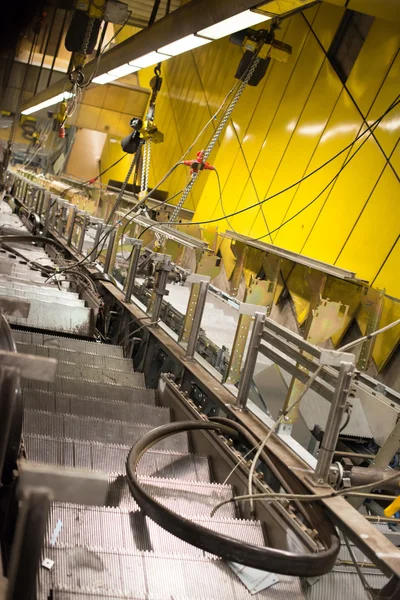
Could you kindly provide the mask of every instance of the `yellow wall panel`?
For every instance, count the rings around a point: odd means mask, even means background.
[[[381,178],[358,221],[336,264],[340,267],[348,265],[357,272],[358,277],[372,281],[396,240],[399,234],[400,212],[400,204],[397,198],[392,197],[398,183],[390,168],[386,167]],[[379,234],[379,243],[375,242]]]
[[[398,141],[397,144],[393,152],[390,156],[390,162],[392,166],[395,170],[398,176],[399,174],[400,176],[400,145]]]
[[[388,361],[391,355],[398,345],[400,338],[400,325],[395,327],[382,334],[377,336],[373,351],[373,358],[379,372],[383,368]],[[383,327],[399,319],[400,319],[400,301],[385,297],[384,300],[382,313],[380,321],[380,326]]]
[[[270,197],[284,189],[289,185],[301,179],[305,175],[340,94],[341,88],[331,66],[325,60],[322,65],[303,111],[293,131],[290,142],[282,158],[273,180],[264,197]],[[299,190],[295,187],[271,200],[265,205],[264,214],[269,214],[273,210],[274,218],[269,218],[269,224],[271,229],[278,227],[283,221],[293,199]],[[318,179],[316,175],[310,185],[314,186]],[[280,237],[278,233],[273,236],[274,241]]]
[[[389,294],[400,296],[397,272],[400,260],[397,239],[399,232],[399,183],[390,167],[386,167],[386,156],[390,156],[393,168],[400,172],[400,105],[387,115],[375,132],[354,156],[366,136],[356,143],[355,137],[365,130],[364,118],[370,125],[383,114],[399,93],[400,55],[396,55],[400,41],[400,26],[393,20],[375,19],[345,86],[334,71],[326,54],[344,13],[343,0],[317,5],[284,21],[277,37],[293,47],[292,55],[286,64],[273,62],[258,87],[246,89],[209,158],[220,174],[225,214],[247,208],[308,175],[350,144],[355,144],[298,185],[263,204],[263,213],[258,205],[234,217],[216,223],[219,232],[232,228],[241,233],[271,241],[266,230],[278,230],[271,236],[274,244],[356,271],[361,278],[376,279],[375,285],[387,288]],[[150,184],[154,185],[171,167],[195,139],[236,81],[234,76],[242,50],[225,38],[165,62],[162,66],[163,86],[157,101],[156,122],[165,135],[165,143],[153,146]],[[203,172],[185,206],[196,210],[194,221],[223,217],[216,176],[213,172]],[[171,196],[183,187],[188,177],[188,169],[180,166],[161,187]],[[216,127],[215,121],[202,135],[189,155],[192,159],[207,143]],[[101,163],[113,162],[121,155],[108,140]],[[128,158],[110,172],[121,180],[129,163]],[[140,74],[140,84],[147,88],[153,69],[148,69]],[[358,10],[367,10],[367,0],[359,0]],[[331,180],[329,188],[306,209]],[[354,155],[349,164],[341,171],[344,162]]]
[[[375,287],[386,290],[387,295],[400,298],[400,279],[399,275],[400,265],[400,240],[398,237],[395,243],[381,268],[373,281],[374,288]]]
[[[370,108],[381,85],[398,51],[400,42],[400,30],[398,25],[375,19],[373,23],[355,64],[350,74],[346,84],[362,112],[366,114]]]
[[[339,253],[349,234],[353,225],[374,187],[377,179],[383,171],[385,163],[384,157],[373,140],[369,139],[339,176],[335,183],[311,206],[282,229],[275,239],[275,243],[285,246],[290,242],[291,249],[314,256],[318,248],[318,257],[327,262],[335,263]],[[300,190],[287,215],[286,219],[292,216],[320,193],[331,178],[326,181],[316,176],[317,185],[311,195],[307,190],[312,186],[311,179],[300,186]],[[319,233],[314,234],[312,248],[309,242],[303,247],[304,242],[315,223]],[[354,269],[354,265],[349,262],[345,268]],[[365,163],[369,164],[369,169],[365,169]],[[356,149],[362,142],[358,142]]]
[[[400,90],[400,54],[398,51],[396,56],[386,77],[368,116],[368,122],[371,124],[377,120],[388,108],[396,99]],[[398,105],[384,118],[377,128],[375,136],[387,155],[391,153],[395,145],[398,143],[400,131],[400,105]]]

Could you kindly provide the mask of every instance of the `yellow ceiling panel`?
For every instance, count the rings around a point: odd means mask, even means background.
[[[106,85],[97,85],[87,90],[84,94],[82,102],[88,104],[92,106],[103,107],[104,101],[107,94],[107,90],[108,86]]]
[[[115,86],[109,85],[111,86],[102,86],[107,87],[106,94],[103,105],[103,108],[120,112],[123,112],[128,99],[129,90],[125,88],[119,86]]]
[[[76,119],[76,126],[81,128],[85,128],[93,130],[97,130],[98,123],[100,118],[101,111],[102,109],[98,107],[90,106],[86,104],[81,104],[78,111]]]

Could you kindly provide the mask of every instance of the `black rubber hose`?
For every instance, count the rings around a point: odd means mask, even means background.
[[[188,431],[201,430],[217,431],[231,436],[236,436],[235,430],[222,424],[186,421],[163,425],[151,431],[141,438],[131,449],[128,455],[126,466],[127,476],[130,491],[143,512],[164,529],[186,542],[229,561],[259,569],[292,576],[319,576],[328,573],[334,566],[340,547],[340,543],[336,534],[332,533],[330,537],[331,542],[329,548],[320,552],[303,554],[248,544],[217,532],[212,531],[176,514],[158,502],[143,489],[136,475],[137,466],[144,453],[155,444],[172,435]]]

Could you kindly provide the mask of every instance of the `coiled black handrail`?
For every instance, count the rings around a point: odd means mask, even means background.
[[[131,449],[128,456],[126,465],[127,477],[130,490],[134,498],[144,513],[167,531],[190,544],[216,555],[226,560],[235,562],[255,568],[292,576],[319,576],[327,573],[333,568],[340,548],[339,538],[333,528],[330,535],[330,541],[326,550],[314,553],[297,553],[271,548],[252,545],[213,531],[192,522],[168,509],[158,502],[143,489],[136,474],[137,465],[144,453],[157,443],[170,436],[178,433],[196,430],[209,430],[227,434],[232,437],[237,435],[236,431],[226,425],[217,423],[186,421],[161,426],[151,431],[141,438]]]

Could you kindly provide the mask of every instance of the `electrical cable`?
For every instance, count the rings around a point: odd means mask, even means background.
[[[359,565],[356,557],[346,535],[342,534],[348,551],[356,571],[364,589],[368,596],[373,600],[375,600],[375,595],[372,590],[367,581]]]
[[[247,207],[226,215],[227,219],[233,217],[258,207],[263,204],[283,194],[303,182],[329,164],[342,154],[354,146],[355,143],[368,133],[370,136],[372,127],[377,126],[384,117],[400,103],[400,100],[396,100],[370,127],[360,134],[349,144],[324,163],[314,170],[299,180],[283,189],[264,199]],[[195,221],[178,223],[174,223],[174,226],[178,226],[201,225],[210,224],[224,220],[224,216],[213,219],[200,221]],[[295,215],[280,225],[278,228],[259,238],[264,237],[277,231],[310,206],[317,199],[314,199]],[[344,167],[348,165],[360,148],[360,146],[335,176],[328,184],[328,187],[335,178],[339,176]],[[153,225],[171,225],[171,222],[159,222]],[[319,197],[322,191],[318,196]]]
[[[121,244],[121,252],[123,259],[129,261],[133,250],[132,250],[127,258],[123,256],[123,241],[126,231],[127,227],[131,225],[133,221],[127,221],[123,229],[120,240]],[[171,200],[178,196],[183,192],[185,188],[182,188],[182,189],[166,200],[159,203],[155,208],[155,210],[159,210],[163,205],[169,204]]]
[[[253,459],[248,478],[248,497],[250,500],[250,510],[253,515],[254,513],[254,505],[251,499],[252,497],[252,484],[256,465],[262,452],[272,435],[283,421],[289,412],[298,406],[304,396],[310,388],[315,379],[317,378],[323,369],[323,365],[319,365],[315,372],[310,377],[304,387],[300,395],[293,404],[292,404],[284,411],[271,428],[267,435],[261,443],[256,454]],[[362,343],[371,337],[375,337],[380,334],[400,324],[400,319],[399,319],[374,332],[368,336],[364,336],[340,348],[339,351],[344,352]],[[348,423],[346,422],[344,428]]]
[[[310,377],[304,387],[300,395],[293,404],[292,404],[284,411],[271,428],[267,435],[261,443],[254,457],[249,471],[248,480],[248,493],[251,498],[252,492],[252,486],[255,468],[262,452],[272,435],[276,430],[284,421],[287,416],[295,407],[299,405],[302,399],[321,372],[323,368],[321,364]],[[250,501],[250,512],[253,517],[254,515],[254,505],[252,501]]]
[[[99,241],[84,258],[75,264],[75,266],[80,266],[86,263],[96,250],[102,245],[101,249],[96,256],[91,262],[93,262],[97,260],[103,250],[104,242],[113,230],[117,228],[120,225],[121,221],[117,221],[104,235]],[[147,200],[151,195],[171,174],[180,163],[176,163],[160,181],[152,189],[146,196],[143,200]],[[136,210],[137,205],[130,210],[125,216],[124,214],[124,218],[131,213]],[[62,270],[65,271],[69,269],[67,268]]]
[[[219,197],[219,201],[223,215],[227,222],[230,228],[234,233],[238,234],[238,233],[231,224],[226,214],[223,203],[223,199],[222,194],[223,194],[222,189],[220,178],[218,170],[214,167],[214,171],[217,177],[218,189]]]
[[[215,120],[223,108],[230,96],[240,84],[242,80],[238,80],[227,93],[217,110],[207,122],[199,133],[195,139],[182,156],[170,169],[167,173],[151,191],[132,209],[124,217],[130,215],[133,211],[137,211],[151,196],[153,192],[161,186],[164,182],[180,164],[183,164],[183,160],[193,148],[211,123]],[[92,255],[104,240],[119,223],[117,223],[107,233],[98,243],[84,259],[77,264],[83,264],[87,261],[88,257]],[[123,158],[122,156],[119,160],[104,171],[99,176],[103,175],[106,171],[116,165]],[[95,262],[102,252],[102,248],[94,260]],[[72,188],[67,188],[62,194],[67,193],[65,192]],[[143,231],[141,235],[143,235]]]
[[[122,161],[129,154],[125,153],[117,160],[111,165],[98,174],[95,178],[87,180],[79,184],[80,185],[86,185],[94,183],[96,180],[100,178],[111,169]],[[63,198],[65,193],[74,188],[74,186],[70,186],[64,190],[63,191],[60,195],[60,198]],[[78,190],[77,194],[80,193]]]
[[[309,501],[313,502],[340,496],[359,496],[358,492],[368,491],[371,488],[377,488],[396,479],[400,479],[400,472],[396,471],[391,476],[357,486],[335,490],[318,494],[289,494],[277,492],[265,492],[258,494],[251,494],[236,496],[221,502],[212,509],[210,516],[214,516],[217,511],[223,506],[232,502],[265,500],[273,502],[283,500],[295,500],[299,502]]]

